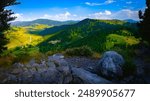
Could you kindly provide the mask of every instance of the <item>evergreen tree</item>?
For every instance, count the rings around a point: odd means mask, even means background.
[[[139,25],[139,29],[140,33],[143,38],[144,39],[148,41],[149,43],[150,41],[150,0],[146,0],[146,8],[144,14],[140,9],[139,14],[140,21]]]
[[[5,36],[3,32],[9,29],[10,27],[10,23],[8,22],[15,20],[16,17],[12,17],[11,15],[15,13],[11,11],[13,10],[7,10],[6,7],[18,4],[20,3],[15,0],[0,0],[0,53],[7,49],[5,46],[6,45],[8,41]]]

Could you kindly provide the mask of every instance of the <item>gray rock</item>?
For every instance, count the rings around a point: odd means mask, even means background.
[[[53,63],[55,62],[49,61],[48,60],[47,65],[49,68],[55,68],[57,66]]]
[[[72,80],[72,76],[70,67],[67,61],[65,60],[63,55],[61,54],[55,54],[55,55],[48,57],[48,61],[54,63],[55,65],[56,70],[58,70],[61,74],[63,78],[63,82],[62,83],[66,84],[71,82]]]
[[[69,65],[65,66],[62,66],[57,68],[57,69],[63,76],[63,83],[66,84],[71,82],[72,81],[72,77],[71,70],[69,66]]]
[[[116,52],[114,51],[108,51],[107,53],[106,51],[99,62],[98,66],[95,67],[95,71],[99,74],[101,74],[107,77],[111,77],[112,78],[120,76],[124,75],[123,74],[123,72],[122,67],[125,62],[122,56]]]
[[[111,83],[111,82],[101,77],[96,74],[94,74],[81,68],[72,68],[72,72],[74,80],[73,79],[73,83],[78,83],[93,84],[106,84]]]
[[[62,84],[63,82],[63,74],[59,72],[59,71],[54,68],[49,68],[46,72],[42,73],[42,77],[44,81],[44,83],[57,84]]]

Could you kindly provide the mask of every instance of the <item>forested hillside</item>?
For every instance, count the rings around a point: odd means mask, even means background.
[[[51,50],[55,50],[57,49],[61,51],[62,51],[68,48],[78,47],[83,46],[87,46],[91,48],[95,51],[98,52],[103,52],[107,50],[117,50],[117,48],[122,49],[130,48],[136,46],[140,41],[140,39],[138,37],[137,27],[135,23],[130,23],[122,21],[116,20],[100,20],[86,19],[76,24],[68,26],[65,26],[63,30],[62,28],[61,30],[62,26],[58,27],[55,27],[47,29],[44,31],[43,31],[39,34],[43,34],[41,33],[44,32],[45,35],[51,34],[52,36],[38,45],[40,47],[40,51],[42,52],[46,52]],[[58,32],[56,32],[52,33],[54,29],[59,29]],[[58,41],[57,43],[53,44],[50,43],[53,41]]]

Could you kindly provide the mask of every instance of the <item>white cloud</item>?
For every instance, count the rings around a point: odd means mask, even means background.
[[[46,14],[40,18],[48,19],[61,21],[72,20],[78,20],[82,17],[79,17],[79,16],[75,14],[71,14],[70,12],[66,11],[65,13],[53,15]]]
[[[132,1],[128,1],[128,2],[125,3],[127,4],[132,4],[133,2]]]
[[[86,5],[93,6],[97,6],[102,4],[99,3],[95,3],[85,2]]]
[[[38,18],[36,18],[29,16],[28,17],[21,13],[16,13],[11,16],[13,17],[18,17],[13,21],[29,21],[37,19]],[[31,15],[31,14],[30,13],[30,15]]]
[[[13,17],[17,17],[15,21],[23,21],[24,19],[23,14],[17,13],[12,15]]]
[[[131,19],[138,20],[138,11],[127,9],[123,9],[113,14],[112,18],[114,18],[117,19],[115,18],[122,19]]]
[[[106,0],[105,2],[101,3],[95,3],[85,2],[86,5],[91,6],[95,6],[106,5],[111,4],[117,1],[111,0]]]
[[[49,19],[56,20],[61,20],[59,21],[65,20],[69,20],[69,17],[72,16],[68,11],[67,12],[60,14],[52,15],[46,14],[42,17],[41,18]]]
[[[115,2],[117,1],[112,0],[108,0],[103,3],[108,4],[110,4]]]
[[[104,12],[100,12],[92,14],[89,15],[90,18],[99,19],[109,19],[109,15],[110,17],[112,13],[110,12],[112,11],[105,10]]]
[[[105,14],[107,15],[111,15],[112,14],[111,11],[105,10]]]
[[[122,10],[115,12],[113,12],[106,10],[103,12],[99,12],[92,14],[91,13],[88,17],[90,18],[99,19],[118,19],[122,20],[127,19],[131,19],[138,20],[138,11],[134,11],[129,9],[122,9]]]
[[[17,17],[18,17],[18,18],[23,16],[23,14],[15,13],[17,14],[12,15]]]

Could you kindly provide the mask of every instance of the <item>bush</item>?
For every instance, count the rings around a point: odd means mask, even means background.
[[[92,49],[87,46],[81,46],[83,47],[78,47],[70,49],[68,49],[64,52],[68,55],[71,56],[84,56],[88,57],[93,55],[94,51],[93,53]]]

